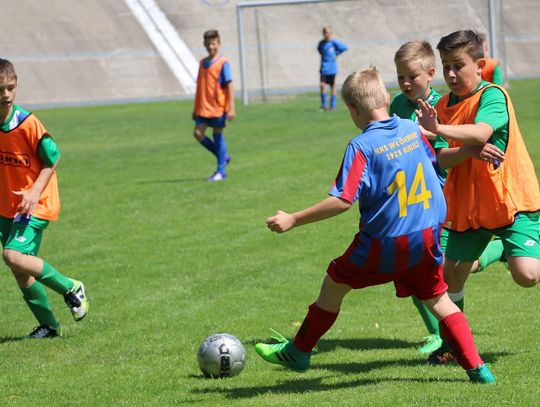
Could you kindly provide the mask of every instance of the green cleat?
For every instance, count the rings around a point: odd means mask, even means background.
[[[421,347],[418,349],[419,353],[426,354],[430,354],[434,352],[440,348],[443,342],[442,339],[439,334],[430,334],[432,335],[425,336],[423,339],[425,340],[425,344]]]
[[[64,295],[64,299],[70,310],[72,314],[75,321],[79,321],[83,319],[86,315],[88,311],[89,305],[86,295],[84,286],[82,282],[77,280],[70,279],[74,284],[73,288],[69,292]]]
[[[255,349],[258,355],[268,362],[281,365],[287,367],[287,368],[297,372],[305,372],[310,366],[310,362],[311,352],[303,352],[298,350],[292,341],[285,340],[275,344],[258,343],[255,345]]]
[[[471,381],[471,382],[485,384],[495,384],[496,380],[488,365],[486,364],[476,366],[478,367],[471,369],[467,369],[467,373]]]

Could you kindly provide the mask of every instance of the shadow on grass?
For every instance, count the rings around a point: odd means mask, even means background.
[[[21,341],[27,338],[24,336],[20,337],[0,337],[0,344],[4,344],[5,343]]]
[[[197,177],[199,178],[195,178],[173,179],[152,180],[148,180],[138,181],[136,183],[140,185],[149,184],[174,184],[190,182],[204,182],[206,181],[205,177]]]
[[[318,342],[316,353],[321,353],[331,351],[337,348],[344,348],[354,350],[394,349],[404,349],[418,346],[418,342],[411,342],[398,339],[378,338],[365,338],[343,339],[322,339]],[[267,339],[261,339],[257,340],[252,340],[244,342],[247,345],[254,345],[259,342],[272,342]]]
[[[314,392],[334,391],[338,389],[359,387],[376,385],[389,382],[405,382],[428,383],[433,382],[437,383],[446,382],[458,383],[466,380],[466,375],[463,379],[418,378],[386,378],[372,379],[366,378],[347,381],[324,383],[325,377],[310,378],[306,379],[302,378],[297,378],[284,381],[279,381],[271,385],[247,387],[225,388],[218,388],[210,389],[208,388],[192,390],[192,393],[197,394],[220,393],[225,397],[230,399],[251,398],[260,396],[264,394],[301,394],[309,392]]]

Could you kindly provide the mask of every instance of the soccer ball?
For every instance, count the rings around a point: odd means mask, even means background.
[[[199,348],[197,357],[199,366],[201,370],[206,377],[218,378],[225,377],[231,377],[239,374],[242,370],[245,364],[245,350],[243,345],[240,340],[231,334],[223,333],[219,333],[207,337],[202,343]]]

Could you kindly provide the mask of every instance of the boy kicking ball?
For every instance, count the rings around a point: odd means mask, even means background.
[[[310,366],[311,353],[317,342],[333,325],[338,315],[344,296],[351,290],[394,281],[397,297],[417,296],[440,321],[442,336],[452,345],[459,363],[466,371],[471,381],[481,383],[494,383],[495,379],[488,366],[484,364],[475,347],[471,331],[463,314],[447,295],[447,287],[442,274],[443,257],[439,241],[440,226],[446,216],[446,207],[440,183],[433,166],[435,159],[433,150],[415,123],[388,115],[389,97],[379,72],[374,68],[350,74],[343,85],[342,96],[354,123],[363,132],[352,140],[347,147],[340,170],[327,198],[313,206],[291,214],[281,211],[266,220],[269,229],[278,233],[286,232],[296,227],[326,219],[348,210],[355,201],[359,200],[361,219],[360,230],[344,254],[330,263],[317,300],[312,304],[294,340],[273,344],[257,343],[255,349],[264,360],[300,372],[306,371]]]

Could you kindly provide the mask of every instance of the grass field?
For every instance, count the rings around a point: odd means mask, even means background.
[[[310,371],[300,375],[263,362],[255,353],[253,344],[268,337],[270,326],[292,337],[317,294],[329,260],[341,254],[357,230],[357,206],[341,216],[280,235],[269,233],[263,220],[278,209],[297,210],[323,199],[337,172],[344,149],[355,130],[342,103],[336,112],[318,113],[318,97],[310,94],[275,103],[238,106],[238,118],[225,130],[232,158],[227,182],[211,184],[203,180],[214,171],[214,159],[192,139],[191,102],[177,102],[47,110],[36,112],[61,147],[63,158],[58,172],[63,206],[60,220],[47,229],[40,254],[67,275],[85,281],[91,305],[87,319],[75,324],[60,296],[50,293],[52,304],[66,331],[65,339],[20,340],[36,325],[5,265],[0,276],[0,406],[144,406],[148,405],[255,406],[416,406],[534,406],[540,401],[539,290],[518,288],[502,263],[468,279],[465,307],[481,354],[497,375],[497,386],[472,385],[458,365],[430,367],[416,350],[426,332],[411,300],[395,298],[392,284],[350,293],[334,326],[320,342]],[[204,379],[197,368],[196,355],[199,344],[209,334],[228,331],[243,340],[247,350],[247,365],[239,377],[220,380]],[[540,163],[539,132],[540,80],[511,82],[511,93],[522,129],[538,173]]]

